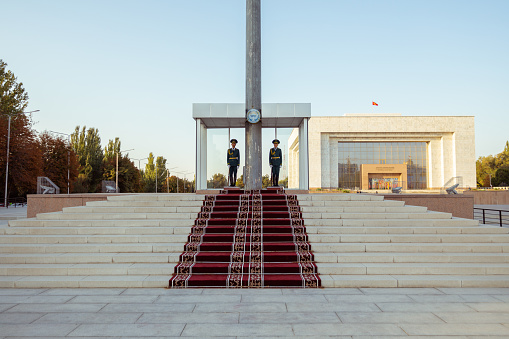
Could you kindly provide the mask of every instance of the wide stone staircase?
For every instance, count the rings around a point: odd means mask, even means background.
[[[479,225],[478,221],[453,217],[450,213],[433,212],[418,206],[405,206],[403,201],[388,201],[379,196],[355,194],[311,194],[298,196],[307,231],[321,278],[323,287],[509,287],[509,228]]]
[[[383,197],[366,194],[303,194],[297,196],[323,287],[509,287],[509,229],[478,225],[477,221],[453,218],[447,213],[430,212],[423,207],[406,206],[400,201],[384,201]],[[86,206],[65,208],[62,212],[41,214],[34,218],[9,221],[9,227],[0,228],[0,287],[34,288],[49,287],[166,287],[187,241],[192,227],[203,205],[204,195],[186,194],[134,194],[108,197],[108,201],[90,202]]]

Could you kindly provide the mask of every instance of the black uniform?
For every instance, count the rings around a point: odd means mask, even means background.
[[[277,148],[271,148],[269,152],[269,163],[272,167],[271,171],[272,177],[272,186],[278,186],[279,180],[279,174],[280,168],[282,164],[282,153],[281,149]]]
[[[227,163],[229,166],[229,180],[230,186],[236,186],[237,174],[237,169],[240,164],[240,152],[238,149],[234,148],[229,148],[227,151]]]

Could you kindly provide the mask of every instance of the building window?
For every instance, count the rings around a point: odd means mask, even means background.
[[[361,164],[407,164],[407,189],[427,189],[427,142],[338,142],[338,184],[339,188],[360,189],[361,177],[360,168]],[[392,187],[394,181],[388,180],[384,187]],[[377,189],[378,185],[370,185],[371,189]]]

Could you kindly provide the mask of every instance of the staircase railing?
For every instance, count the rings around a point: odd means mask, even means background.
[[[483,224],[494,225],[498,225],[501,227],[509,227],[509,211],[507,210],[494,209],[482,208],[478,208],[474,207],[474,219],[479,221]]]

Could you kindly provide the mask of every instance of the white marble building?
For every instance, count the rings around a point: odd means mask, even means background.
[[[372,164],[389,164],[394,163],[407,164],[411,157],[403,152],[406,144],[407,150],[418,145],[422,154],[419,167],[421,178],[420,189],[436,189],[459,182],[461,187],[476,187],[474,116],[402,116],[398,114],[348,114],[340,117],[311,117],[308,126],[309,154],[309,188],[347,188],[339,169],[345,166],[345,160],[340,160],[344,147],[369,147],[364,153]],[[299,144],[298,131],[294,130],[289,139],[289,187],[298,187]],[[378,153],[373,156],[369,154],[369,149],[377,148],[380,144],[396,154]],[[400,179],[411,184],[414,177]],[[347,155],[354,157],[356,152],[352,151]],[[402,162],[402,154],[409,158]],[[400,159],[397,158],[398,144]],[[352,166],[348,158],[348,166]],[[363,159],[357,161],[362,163]]]

